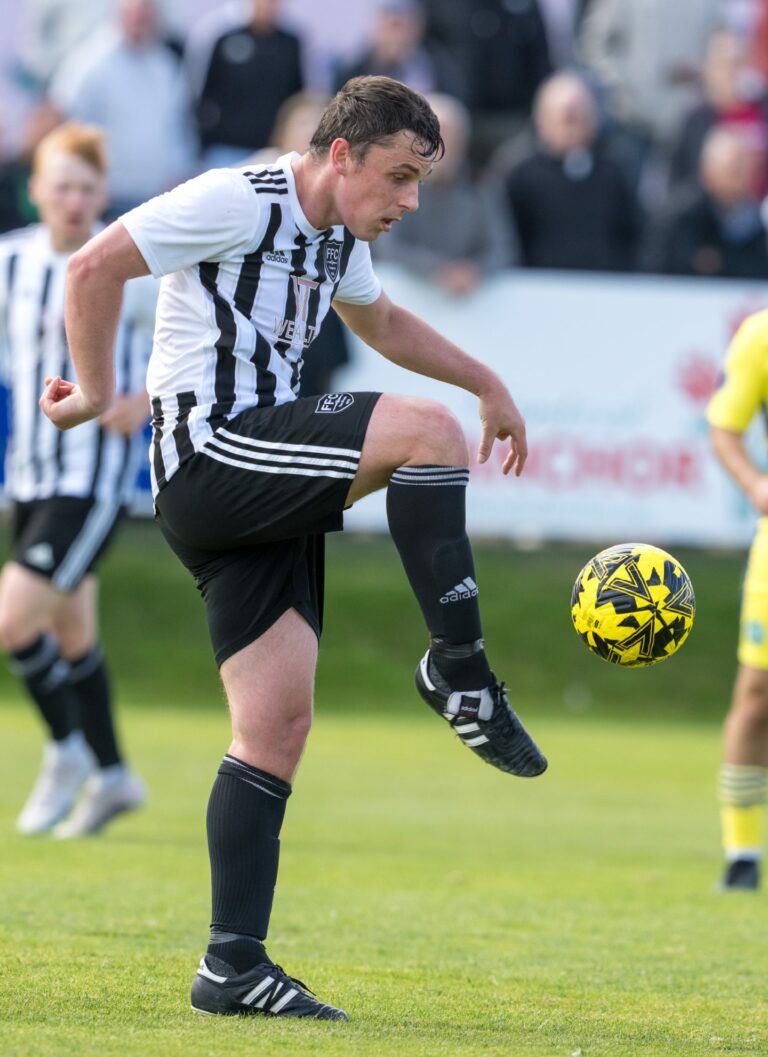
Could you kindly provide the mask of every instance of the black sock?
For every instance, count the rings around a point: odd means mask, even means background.
[[[61,741],[80,727],[76,699],[68,683],[69,665],[59,656],[58,645],[52,637],[41,635],[30,645],[10,654],[10,669],[21,678],[55,741]]]
[[[227,755],[220,766],[208,803],[207,826],[212,885],[211,942],[207,951],[242,972],[261,961],[267,960],[262,943],[267,934],[278,868],[280,831],[291,786],[280,779]]]
[[[406,466],[394,471],[387,492],[387,512],[389,527],[410,583],[421,608],[433,642],[433,661],[455,690],[481,689],[491,683],[491,674],[482,645],[482,633],[472,552],[465,526],[465,494],[469,473],[467,467]],[[440,643],[447,645],[467,647],[453,655],[441,652]]]
[[[217,959],[233,969],[237,975],[248,971],[257,965],[271,962],[262,942],[254,937],[211,929],[211,933],[207,951],[207,955]],[[215,972],[217,967],[211,963],[210,968]]]
[[[78,701],[81,726],[86,740],[101,767],[107,767],[121,762],[122,758],[118,747],[111,706],[111,692],[108,674],[101,650],[95,645],[85,656],[70,661],[68,681]]]

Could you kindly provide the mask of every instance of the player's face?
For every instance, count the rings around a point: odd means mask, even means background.
[[[407,213],[418,209],[419,183],[431,172],[432,162],[414,151],[414,137],[410,133],[400,132],[384,145],[370,146],[361,164],[350,154],[342,154],[343,169],[337,204],[344,224],[356,238],[366,241],[374,241],[382,232],[386,232]]]
[[[106,203],[105,181],[101,174],[84,160],[74,155],[56,151],[44,156],[39,169],[30,181],[30,198],[37,207],[42,221],[50,230],[54,244],[63,249],[78,248],[90,237],[93,225],[101,213]]]

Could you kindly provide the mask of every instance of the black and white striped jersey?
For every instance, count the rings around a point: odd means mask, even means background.
[[[6,494],[20,502],[60,496],[93,497],[98,500],[126,502],[132,492],[145,445],[140,434],[128,439],[103,430],[97,420],[60,432],[41,411],[38,403],[47,375],[74,379],[64,328],[64,292],[68,255],[53,251],[47,227],[34,225],[0,237],[0,349],[3,379],[10,392],[10,435],[6,459]],[[133,393],[143,390],[151,343],[158,284],[148,277],[128,283],[115,349],[117,393]]]
[[[369,247],[340,225],[319,231],[310,225],[298,201],[289,153],[267,167],[212,170],[125,214],[121,220],[137,245],[153,275],[162,278],[148,384],[153,411],[152,479],[155,495],[185,461],[202,448],[219,426],[249,407],[281,405],[298,397],[303,359],[334,299],[359,304],[375,302],[382,290],[372,268]]]

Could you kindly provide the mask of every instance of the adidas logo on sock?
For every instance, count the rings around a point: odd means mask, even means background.
[[[440,598],[440,602],[443,604],[464,600],[472,597],[476,597],[478,593],[478,588],[472,577],[465,577],[463,581],[457,585]]]

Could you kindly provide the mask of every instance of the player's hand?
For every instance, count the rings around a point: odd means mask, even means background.
[[[149,419],[148,397],[145,391],[141,393],[118,396],[110,407],[100,418],[101,425],[110,432],[123,436],[129,436],[141,429]]]
[[[754,484],[749,492],[749,498],[757,512],[763,515],[768,515],[768,475],[761,475]]]
[[[499,385],[489,394],[481,396],[479,413],[482,425],[482,434],[477,457],[478,463],[485,463],[490,456],[495,440],[509,440],[509,451],[502,466],[502,472],[506,475],[513,469],[516,477],[521,475],[528,455],[525,423],[511,396],[503,386]]]
[[[39,407],[60,431],[69,429],[95,417],[98,411],[91,407],[78,385],[56,376],[45,378],[45,388],[39,400]]]
[[[446,263],[438,268],[435,274],[436,281],[449,293],[458,297],[466,296],[476,288],[482,279],[482,273],[480,269],[474,262],[461,260]]]

